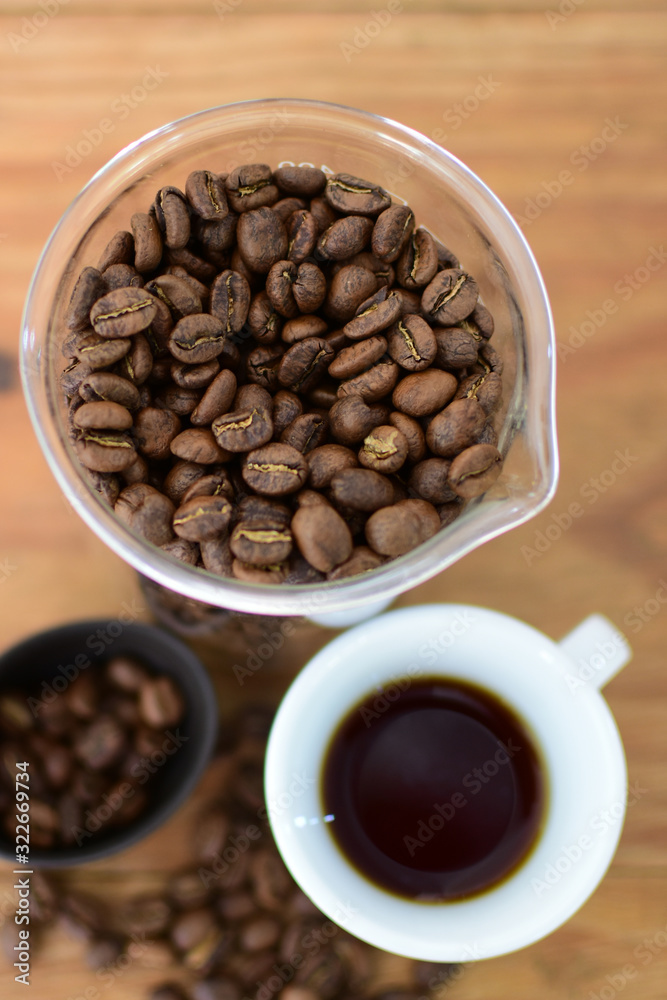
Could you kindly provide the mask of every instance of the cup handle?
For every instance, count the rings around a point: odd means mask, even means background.
[[[592,672],[589,679],[599,690],[628,663],[632,657],[632,651],[624,635],[605,616],[596,613],[589,616],[561,639],[558,643],[565,653],[577,663],[587,666]]]

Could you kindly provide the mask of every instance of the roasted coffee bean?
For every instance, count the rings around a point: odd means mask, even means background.
[[[170,361],[170,374],[175,384],[183,388],[200,389],[209,386],[215,377],[220,371],[220,365],[217,357],[199,365],[190,365],[184,362]]]
[[[179,416],[188,416],[197,406],[201,397],[201,391],[194,389],[183,388],[174,384],[170,384],[155,394],[153,401],[155,407],[173,412]]]
[[[206,474],[206,470],[198,464],[181,460],[176,462],[165,478],[162,487],[164,492],[174,504],[178,505],[191,485]]]
[[[158,191],[155,200],[155,211],[156,219],[162,233],[165,246],[172,248],[182,248],[186,246],[190,237],[190,216],[186,202],[185,195],[177,187],[167,186]]]
[[[403,251],[396,265],[396,279],[405,289],[412,290],[424,288],[435,276],[438,266],[438,257],[437,248],[432,236],[428,231],[420,227],[415,230],[407,242]]]
[[[290,445],[305,455],[323,443],[327,434],[327,420],[319,414],[314,412],[300,415],[280,434],[280,441]]]
[[[325,377],[320,383],[308,392],[306,398],[309,405],[321,411],[328,411],[338,401],[337,391],[338,385],[333,379]],[[325,337],[324,339],[331,345],[331,341]]]
[[[452,327],[436,327],[433,331],[437,345],[436,362],[439,367],[450,370],[458,370],[467,368],[476,362],[479,348],[479,342],[461,326]]]
[[[347,560],[340,564],[327,574],[327,580],[333,581],[343,579],[376,569],[383,564],[384,559],[371,549],[365,546],[356,546]]]
[[[432,419],[426,433],[426,440],[429,447],[435,455],[452,458],[466,448],[476,443],[486,423],[486,413],[474,398],[466,398],[453,401]]]
[[[288,528],[267,526],[264,521],[249,521],[243,520],[235,527],[230,536],[229,544],[233,555],[243,562],[253,565],[264,566],[281,562],[289,557],[293,545],[292,534]]]
[[[163,246],[158,225],[153,214],[138,212],[131,217],[131,227],[134,240],[134,265],[137,271],[141,273],[151,272],[157,267],[162,258]]]
[[[284,323],[281,335],[283,341],[289,344],[293,344],[306,339],[314,337],[322,337],[327,331],[327,324],[325,320],[318,316],[312,315],[301,315]]]
[[[251,494],[243,498],[238,505],[239,517],[241,521],[260,521],[272,527],[288,527],[290,523],[292,514],[290,507],[277,501],[261,496]]]
[[[393,205],[386,209],[378,216],[373,229],[372,238],[372,252],[382,262],[391,263],[397,260],[401,254],[405,244],[413,232],[415,223],[414,212],[406,205]]]
[[[125,692],[135,693],[148,678],[148,674],[144,667],[136,660],[127,656],[116,655],[106,664],[106,676],[116,687]]]
[[[454,499],[456,495],[449,484],[448,479],[451,461],[443,458],[431,457],[419,462],[413,467],[408,482],[409,489],[419,497],[433,504],[439,504],[446,503]]]
[[[92,373],[92,367],[77,360],[66,366],[61,373],[60,378],[60,384],[66,396],[71,399],[79,392],[80,387],[85,379]]]
[[[323,375],[334,355],[333,350],[325,340],[315,337],[311,337],[293,344],[284,354],[277,369],[278,383],[294,392],[308,392]]]
[[[341,445],[353,445],[359,442],[376,426],[384,422],[387,415],[387,408],[381,405],[371,405],[359,395],[350,394],[340,399],[329,410],[329,424],[332,434]]]
[[[82,379],[78,387],[79,396],[87,402],[99,402],[103,401],[116,403],[129,410],[136,410],[139,406],[139,392],[134,384],[110,372],[97,371],[90,373]]]
[[[234,249],[236,230],[239,216],[233,212],[229,212],[224,218],[214,221],[206,221],[195,218],[192,220],[193,230],[196,239],[199,243],[206,260],[216,265],[218,270],[224,269],[230,263],[230,251]]]
[[[170,411],[152,407],[143,407],[136,415],[134,424],[133,435],[140,452],[148,458],[160,460],[168,458],[171,454],[170,449],[171,442],[181,430],[181,423],[177,415]]]
[[[282,433],[303,411],[303,404],[300,398],[294,393],[288,390],[280,389],[276,394],[273,400],[273,435],[274,439],[279,440]]]
[[[212,264],[193,253],[187,247],[182,249],[170,248],[167,252],[167,258],[170,266],[182,266],[184,269],[198,280],[205,283],[212,281],[218,271]]]
[[[388,478],[374,470],[357,468],[346,468],[336,473],[331,480],[330,487],[331,494],[337,505],[361,511],[374,511],[393,502],[395,495],[394,486]]]
[[[318,229],[318,233],[322,232],[333,222],[339,217],[337,212],[331,206],[323,196],[317,196],[311,199],[308,208],[316,222]]]
[[[73,744],[74,753],[79,760],[94,770],[107,768],[119,758],[126,745],[126,732],[116,719],[109,715],[100,715],[76,735]],[[31,801],[31,816],[34,820],[33,804]]]
[[[266,282],[266,292],[272,305],[280,315],[287,319],[297,317],[299,309],[294,298],[292,287],[297,277],[297,266],[291,260],[281,260],[272,265],[267,275]]]
[[[235,578],[245,582],[264,585],[277,585],[285,582],[288,574],[289,565],[288,562],[261,567],[245,563],[238,559],[234,559],[232,565],[232,574]]]
[[[263,344],[272,344],[277,340],[280,334],[284,320],[278,313],[273,306],[266,291],[262,290],[251,299],[247,317],[247,326],[255,340]]]
[[[402,368],[412,372],[420,371],[430,366],[436,357],[437,347],[436,338],[433,331],[423,318],[417,315],[407,315],[397,321],[387,333],[387,338],[389,354]]]
[[[284,221],[287,231],[288,243],[287,258],[298,265],[313,254],[317,241],[318,235],[320,231],[316,220],[312,213],[305,209],[297,209],[288,216]]]
[[[487,415],[492,414],[497,408],[500,403],[502,394],[502,386],[501,377],[495,372],[490,371],[477,375],[470,376],[461,382],[456,394],[456,398],[474,398],[484,410]]]
[[[216,418],[211,425],[211,429],[219,446],[227,451],[235,453],[244,453],[268,443],[273,435],[273,423],[270,416],[264,408],[253,407],[252,409],[233,411]]]
[[[270,392],[258,385],[253,383],[248,383],[239,387],[234,397],[233,404],[234,410],[254,408],[263,409],[269,416],[272,412],[273,398]]]
[[[388,328],[400,316],[400,301],[396,295],[383,286],[372,296],[364,301],[357,309],[354,316],[343,328],[343,333],[351,340],[359,340],[373,335]]]
[[[74,422],[76,426],[85,429],[93,428],[117,430],[127,430],[132,427],[132,416],[126,408],[118,403],[112,402],[89,402],[79,406],[74,416]]]
[[[247,317],[251,298],[250,287],[245,277],[237,271],[226,269],[216,278],[211,288],[210,311],[220,321],[225,334],[238,334],[242,329]]]
[[[69,330],[77,331],[87,328],[90,322],[90,313],[93,306],[96,302],[106,291],[105,283],[99,270],[93,267],[85,267],[81,272],[75,284],[65,316],[65,324]]]
[[[232,512],[232,507],[228,499],[224,495],[212,496],[194,497],[184,503],[175,511],[172,523],[175,533],[180,537],[193,542],[200,542],[216,538],[226,531],[230,523]]]
[[[374,273],[366,268],[353,265],[346,265],[334,274],[330,282],[326,300],[326,313],[336,322],[345,323],[352,319],[358,307],[378,290],[378,282]]]
[[[185,502],[196,496],[212,496],[225,495],[232,501],[234,494],[234,488],[226,471],[222,469],[214,473],[211,473],[195,480],[192,484],[185,492],[181,500]]]
[[[346,173],[340,173],[327,178],[326,186],[324,194],[327,201],[338,212],[375,216],[391,205],[391,199],[388,193],[378,185],[372,183]]]
[[[192,423],[196,426],[210,425],[216,418],[228,412],[233,401],[237,386],[237,379],[229,369],[223,369],[212,381],[192,412],[190,418]]]
[[[127,379],[137,386],[143,384],[150,375],[153,364],[153,359],[150,347],[146,338],[143,334],[136,334],[131,338],[129,350],[123,356],[113,372]],[[123,343],[123,341],[116,341],[113,343]]]
[[[298,210],[302,210],[307,208],[307,203],[304,199],[295,197],[285,197],[280,199],[271,206],[272,211],[276,214],[283,224],[287,225],[289,219],[292,214]]]
[[[318,504],[300,507],[293,517],[291,526],[294,537],[301,552],[310,564],[325,574],[350,557],[353,547],[352,536],[346,523],[337,511],[327,505]]]
[[[278,188],[273,182],[271,167],[265,164],[245,164],[234,169],[226,178],[225,185],[229,205],[235,212],[246,213],[251,210],[270,205],[277,201],[279,196]]]
[[[353,256],[348,263],[352,265],[359,266],[368,269],[375,275],[378,288],[386,286],[390,288],[394,285],[395,277],[395,272],[391,264],[382,261],[373,254],[365,251]]]
[[[347,396],[359,396],[368,403],[377,402],[392,391],[397,382],[400,369],[393,361],[380,361],[364,372],[341,383],[338,390],[338,395],[341,399]]]
[[[397,385],[392,396],[392,401],[396,409],[413,417],[422,417],[440,410],[453,398],[458,386],[455,376],[437,369],[429,368],[422,372],[407,375]]]
[[[477,439],[477,443],[482,444],[491,444],[496,447],[498,446],[499,436],[498,432],[491,422],[487,420],[485,426]]]
[[[277,370],[284,353],[284,346],[280,344],[269,346],[261,346],[254,349],[248,354],[246,361],[246,373],[248,380],[271,392],[275,392],[278,388]]]
[[[307,260],[298,265],[297,275],[292,287],[292,293],[296,304],[301,313],[307,314],[315,312],[323,303],[326,295],[326,277],[317,265]]]
[[[315,197],[323,191],[326,183],[326,176],[323,171],[316,167],[284,165],[278,168],[273,175],[274,180],[281,190],[288,194],[309,199]]]
[[[135,459],[136,455],[133,439],[127,433],[113,431],[91,430],[80,431],[74,443],[74,448],[79,459],[86,468],[98,472],[120,472],[130,466]]]
[[[238,247],[244,261],[251,271],[266,275],[273,264],[286,257],[288,245],[287,233],[285,227],[278,217],[267,206],[243,212],[239,220],[236,232]]]
[[[412,463],[420,462],[425,454],[426,448],[424,431],[416,419],[398,411],[393,411],[389,416],[389,423],[401,431],[406,440],[408,447],[407,460]]]
[[[422,308],[426,316],[443,326],[452,326],[464,319],[472,312],[478,297],[478,284],[471,276],[461,269],[449,269],[438,272],[422,293]]]
[[[396,427],[389,425],[380,425],[367,435],[358,454],[359,464],[364,467],[386,474],[396,473],[406,461],[408,453],[408,444],[406,439]]]
[[[102,294],[126,287],[131,287],[140,288],[144,286],[144,281],[142,277],[134,268],[127,264],[115,264],[106,269],[102,274],[104,284],[104,288],[100,294]]]
[[[435,508],[425,500],[417,499],[405,499],[392,506],[377,510],[368,519],[365,529],[366,538],[369,545],[378,554],[393,557],[402,555],[426,541],[440,529],[440,520]]]
[[[322,493],[311,489],[302,489],[294,497],[294,502],[297,508],[318,505],[330,507],[330,503]]]
[[[75,356],[86,365],[88,371],[105,368],[119,361],[126,355],[132,346],[129,338],[110,340],[92,332],[79,338],[75,351]]]
[[[175,538],[161,547],[161,549],[164,553],[188,565],[196,566],[199,562],[200,556],[200,550],[199,545],[179,538]]]
[[[198,365],[206,362],[219,355],[222,351],[226,334],[223,324],[215,315],[204,313],[188,315],[182,318],[173,329],[169,339],[168,346],[171,353],[177,360]]]
[[[387,340],[382,336],[373,336],[345,348],[338,352],[334,359],[329,365],[328,372],[335,378],[342,379],[351,377],[365,370],[380,360],[387,350]]]
[[[172,678],[167,676],[153,677],[143,683],[139,691],[139,710],[141,717],[146,724],[160,731],[176,724],[182,717],[184,713],[184,703],[182,694]]]
[[[104,272],[108,267],[118,264],[132,264],[134,259],[134,241],[132,233],[122,230],[115,233],[105,248],[97,264],[97,268],[100,272]]]
[[[279,940],[282,928],[279,920],[272,916],[266,915],[258,915],[245,922],[239,932],[239,941],[242,948],[250,953],[273,947]]]
[[[478,300],[472,313],[462,322],[463,327],[474,335],[478,334],[488,340],[493,334],[495,325],[493,317],[489,310]]]
[[[200,545],[202,560],[205,569],[210,572],[222,576],[232,576],[232,569],[233,559],[227,538],[220,537],[202,541]]]
[[[504,364],[502,359],[498,353],[492,345],[488,343],[483,343],[479,355],[479,364],[485,372],[489,370],[498,375],[502,375]]]
[[[287,444],[271,443],[250,452],[245,460],[242,470],[244,482],[259,494],[273,496],[282,496],[296,491],[304,485],[308,471],[307,463],[301,453]]]
[[[184,460],[204,465],[208,465],[227,461],[232,457],[230,452],[219,446],[210,428],[198,427],[196,428],[189,428],[179,434],[171,441],[170,448],[172,454]]]
[[[343,260],[363,250],[369,242],[373,228],[372,220],[359,215],[349,215],[332,223],[321,235],[317,243],[317,255],[326,260]]]
[[[470,499],[484,493],[498,478],[502,469],[502,457],[498,449],[489,444],[475,444],[463,451],[453,459],[449,473],[449,484],[456,494],[465,499]]]
[[[204,220],[219,220],[225,217],[229,212],[225,182],[222,177],[207,170],[196,170],[190,173],[186,181],[185,192],[187,198],[193,211]]]
[[[168,273],[160,275],[146,283],[144,289],[167,306],[174,320],[177,321],[186,315],[202,312],[202,301],[200,295],[195,292],[188,281],[176,275]]]
[[[171,524],[174,513],[174,505],[169,498],[147,483],[137,483],[126,487],[122,490],[114,507],[114,511],[120,519],[132,529],[154,544],[160,546],[170,541],[174,537]]]

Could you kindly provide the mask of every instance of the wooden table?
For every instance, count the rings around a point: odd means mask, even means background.
[[[0,330],[0,420],[4,469],[0,499],[0,589],[3,648],[36,629],[87,616],[113,616],[138,593],[135,575],[84,526],[62,498],[36,443],[15,374],[20,314],[32,270],[48,234],[80,187],[116,150],[162,123],[214,104],[265,96],[315,96],[387,115],[428,134],[443,130],[443,143],[476,171],[523,222],[553,303],[560,347],[558,406],[562,472],[557,496],[537,519],[474,552],[440,577],[404,596],[400,604],[456,599],[499,608],[559,637],[591,611],[604,612],[625,631],[635,651],[634,661],[607,689],[626,746],[631,780],[645,790],[629,812],[618,853],[604,884],[574,918],[551,937],[515,955],[470,966],[447,994],[462,1000],[552,1000],[623,997],[657,1000],[667,993],[667,677],[663,665],[667,636],[667,442],[665,435],[665,161],[667,14],[662,0],[556,0],[549,6],[527,0],[404,3],[378,33],[365,27],[386,2],[229,0],[214,5],[206,0],[72,0],[61,8],[6,0],[0,16],[2,92],[0,242],[3,312]],[[185,862],[192,815],[216,782],[211,774],[194,797],[167,826],[132,851],[75,872],[74,882],[112,899],[161,884],[163,874]],[[31,996],[43,1000],[78,998],[97,980],[80,962],[80,946],[57,931],[49,938],[33,968]],[[137,1000],[160,975],[132,967],[101,993],[106,1000]],[[68,150],[107,117],[114,126],[81,162],[59,170]],[[537,538],[577,501],[584,513],[540,554],[530,555]],[[3,966],[1,997],[25,995]],[[151,91],[135,91],[150,68],[159,82]],[[229,689],[227,665],[216,663],[216,680]],[[0,874],[1,901],[12,880],[7,867]]]

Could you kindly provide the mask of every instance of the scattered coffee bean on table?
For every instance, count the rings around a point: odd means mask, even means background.
[[[381,186],[345,173],[329,174],[314,167],[244,164],[227,175],[195,169],[183,187],[162,187],[147,210],[132,216],[129,230],[113,234],[96,267],[86,266],[76,282],[64,320],[62,385],[69,402],[69,427],[74,450],[96,489],[126,525],[173,557],[215,573],[257,582],[314,582],[367,572],[423,543],[454,520],[467,501],[487,491],[501,474],[502,462],[494,419],[500,405],[502,361],[489,343],[495,323],[479,297],[476,278],[418,222],[409,206],[395,202]],[[327,513],[306,510],[303,491],[316,492]],[[250,514],[243,504],[252,498],[266,502]]]
[[[104,982],[120,973],[129,990],[133,975],[153,972],[154,978],[146,1000],[341,1000],[350,996],[365,1000],[427,1000],[460,974],[460,965],[404,960],[400,973],[391,957],[391,988],[376,986],[389,980],[384,953],[356,939],[317,910],[292,879],[274,845],[267,818],[262,779],[266,740],[274,712],[270,706],[248,705],[224,721],[216,768],[217,796],[205,804],[192,829],[192,862],[168,875],[162,884],[141,895],[110,902],[72,887],[68,872],[51,875],[35,872],[31,877],[31,952],[35,961],[41,938],[56,922],[82,944],[84,961]],[[13,964],[16,924],[7,920],[0,933],[7,962]],[[133,664],[115,665],[116,682],[126,691],[136,690]],[[39,983],[40,969],[38,958],[32,970],[33,982]]]
[[[58,850],[102,842],[106,836],[138,819],[151,802],[152,778],[175,750],[173,730],[183,719],[185,704],[180,690],[170,677],[156,674],[134,658],[116,656],[103,663],[88,666],[58,694],[47,684],[24,690],[13,689],[0,692],[0,734],[3,752],[0,773],[0,796],[3,837],[13,842],[16,834],[15,800],[11,800],[17,761],[28,761],[30,780],[30,845],[32,849]]]

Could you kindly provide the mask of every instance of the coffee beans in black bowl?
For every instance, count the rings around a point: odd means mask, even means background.
[[[0,856],[20,867],[61,867],[80,864],[113,854],[138,841],[164,823],[194,788],[211,754],[216,739],[218,719],[215,693],[204,667],[184,644],[156,627],[114,619],[77,622],[30,637],[0,656]]]

